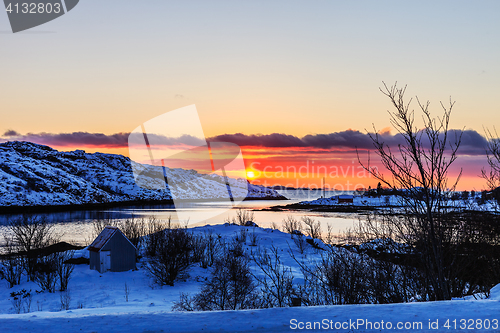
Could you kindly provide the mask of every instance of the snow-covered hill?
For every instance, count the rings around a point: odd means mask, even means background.
[[[29,142],[21,142],[15,141],[0,144],[0,206],[36,206],[108,203],[134,201],[159,201],[172,199],[171,195],[169,190],[149,189],[137,186],[134,179],[131,165],[132,161],[127,157],[120,155],[97,153],[90,154],[80,150],[68,152],[58,151],[49,147]],[[169,172],[179,181],[196,177],[199,188],[194,192],[191,188],[183,193],[185,199],[211,199],[220,197],[223,193],[227,194],[226,185],[222,178],[216,174],[206,177],[199,177],[195,170],[174,169]],[[274,190],[259,186],[249,185],[248,194],[243,182],[230,179],[233,195],[250,198],[281,198],[281,195]],[[152,165],[142,165],[145,175],[159,173]]]

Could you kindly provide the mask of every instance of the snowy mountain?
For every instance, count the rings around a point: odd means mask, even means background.
[[[0,206],[38,206],[61,205],[78,205],[121,202],[154,201],[163,201],[172,199],[169,189],[150,189],[137,186],[132,171],[132,161],[127,157],[120,155],[97,153],[85,153],[82,149],[69,152],[58,151],[49,147],[29,142],[23,142],[13,141],[0,144]],[[190,189],[182,193],[184,199],[215,199],[227,192],[224,180],[218,175],[213,175],[202,177],[194,170],[174,169],[169,171],[169,175],[175,175],[176,181],[189,180],[196,176],[199,187],[194,191]],[[241,180],[230,179],[233,195],[251,198],[283,198],[275,190],[249,184],[247,191]],[[150,165],[135,165],[144,170],[143,175],[158,174],[157,168]]]

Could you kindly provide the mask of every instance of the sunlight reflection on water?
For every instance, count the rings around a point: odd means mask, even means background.
[[[133,206],[101,210],[46,213],[37,215],[44,216],[55,225],[54,231],[61,236],[61,241],[79,245],[88,245],[93,239],[93,221],[101,219],[123,220],[130,217],[145,218],[153,216],[160,220],[166,220],[170,215],[174,223],[178,222],[182,223],[186,221],[178,221],[173,205]],[[347,214],[341,213],[327,213],[300,211],[254,211],[255,221],[260,227],[269,228],[273,222],[280,228],[282,227],[282,220],[290,214],[299,220],[302,216],[309,216],[321,222],[322,231],[326,233],[327,225],[331,225],[333,233],[339,233],[353,227],[353,223],[358,222],[358,215],[351,213]],[[284,205],[305,200],[313,200],[321,195],[320,191],[310,191],[310,193],[287,191],[285,194],[292,198],[291,200],[258,200],[242,202],[237,208],[252,210],[260,209],[280,205]],[[189,212],[194,219],[201,218],[208,210],[224,208],[223,203],[213,202],[188,203],[178,208]],[[224,224],[226,219],[235,217],[238,209],[230,209],[223,214],[206,219],[202,222],[188,224],[188,228],[210,224]],[[9,219],[15,218],[20,215],[2,215],[0,219],[0,233],[5,234],[5,226]],[[336,194],[327,192],[327,197]]]

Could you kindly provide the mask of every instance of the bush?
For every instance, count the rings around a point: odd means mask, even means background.
[[[251,233],[249,235],[250,242],[250,246],[257,246],[259,237],[258,236],[255,231],[255,228],[253,228]]]
[[[118,221],[110,218],[97,218],[99,219],[94,219],[92,222],[92,239],[94,239],[98,237],[98,236],[107,226],[116,227],[118,226]]]
[[[292,234],[302,233],[302,226],[300,221],[296,220],[293,216],[290,215],[285,218],[287,219],[283,219],[283,231],[287,233]]]
[[[154,282],[160,285],[168,285],[173,286],[176,278],[186,270],[192,261],[191,258],[193,238],[192,234],[185,229],[166,229],[154,235],[157,249],[154,250],[155,254],[147,259],[144,266],[148,274],[153,278]]]
[[[161,243],[163,239],[164,235],[164,229],[170,229],[171,221],[170,215],[166,224],[158,220],[154,217],[150,217],[147,223],[147,233],[148,235],[144,237],[145,245],[146,255],[153,256],[157,255],[161,248]]]
[[[9,297],[12,297],[11,301],[13,306],[14,312],[17,314],[21,313],[22,309],[24,313],[28,313],[31,312],[32,295],[31,290],[28,291],[24,289],[20,290],[22,291],[15,292],[11,292]]]
[[[300,235],[292,234],[292,239],[294,242],[300,254],[304,254],[306,249],[307,249],[307,243],[306,239],[304,235]]]
[[[1,257],[0,266],[0,278],[5,279],[8,283],[10,289],[16,285],[20,284],[20,282],[23,270],[23,262],[20,256],[16,252],[15,248],[13,245],[12,241],[5,237],[5,245],[6,253]]]
[[[60,296],[61,310],[69,310],[70,308],[71,297],[69,289],[64,290],[66,291],[61,291],[60,294]]]
[[[199,235],[193,236],[192,241],[192,245],[193,253],[192,257],[194,262],[199,262],[201,267],[204,268],[211,267],[217,257],[223,249],[223,245],[221,242],[221,235],[214,235],[213,230],[208,230],[210,231],[205,231],[203,235]]]
[[[245,226],[247,222],[250,222],[255,223],[255,217],[253,212],[248,210],[238,209],[236,215],[236,217],[226,219],[226,223],[234,224],[242,226]]]
[[[51,254],[40,258],[35,268],[35,282],[39,285],[42,290],[47,291],[51,293],[55,292],[55,287],[57,282],[58,274],[57,276],[58,257],[57,259],[58,254]]]
[[[271,245],[270,253],[260,251],[258,254],[253,256],[253,259],[261,271],[263,275],[254,274],[255,281],[258,281],[261,286],[261,292],[264,304],[264,307],[286,307],[291,305],[292,300],[291,300],[294,293],[293,282],[293,276],[291,268],[285,266],[281,263],[281,259],[278,253],[278,249]]]
[[[59,280],[60,286],[60,291],[66,291],[67,289],[70,278],[75,266],[74,264],[66,263],[73,258],[74,251],[63,252],[57,253],[55,258],[56,262],[56,269]]]
[[[303,216],[301,219],[302,221],[306,226],[306,234],[314,239],[321,239],[321,226],[320,222],[313,219],[307,216]]]
[[[146,234],[146,222],[142,219],[138,219],[131,217],[121,222],[119,226],[124,235],[128,238],[135,247],[139,250],[142,244],[143,238]]]
[[[244,227],[239,230],[239,234],[236,235],[235,238],[236,241],[241,243],[245,243],[248,235],[248,230]]]
[[[229,249],[219,258],[214,263],[210,280],[204,284],[200,293],[191,298],[185,294],[181,294],[179,302],[176,302],[173,309],[183,311],[235,310],[253,308],[258,307],[258,298],[255,292],[256,287],[251,276],[248,259],[244,256],[240,256],[236,257],[231,254],[231,249]]]
[[[22,216],[22,217],[9,221],[8,228],[13,244],[22,254],[23,265],[29,279],[34,281],[35,275],[35,268],[38,264],[42,249],[57,242],[58,238],[53,231],[53,225],[48,223],[45,217],[31,216]]]
[[[354,253],[344,248],[329,246],[321,256],[321,260],[315,263],[311,262],[304,263],[294,258],[301,268],[304,278],[304,284],[298,287],[298,293],[302,298],[303,303],[308,306],[323,305],[383,303],[406,302],[421,294],[424,286],[422,277],[414,267],[398,265],[386,261],[373,259],[366,255]]]

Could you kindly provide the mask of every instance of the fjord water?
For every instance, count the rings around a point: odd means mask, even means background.
[[[326,213],[302,211],[261,211],[261,209],[303,201],[316,199],[324,195],[321,190],[284,190],[279,192],[291,200],[253,200],[245,201],[232,209],[220,202],[197,202],[184,204],[176,209],[189,213],[188,215],[193,217],[191,221],[178,221],[174,205],[134,206],[128,206],[109,209],[46,213],[36,214],[44,217],[55,226],[54,230],[60,236],[62,241],[78,245],[88,245],[93,239],[93,220],[121,220],[133,217],[147,219],[152,216],[159,220],[166,220],[171,217],[173,223],[178,223],[192,227],[207,225],[224,224],[226,219],[235,217],[238,208],[252,211],[255,217],[255,221],[260,227],[269,228],[273,223],[281,229],[283,219],[290,215],[299,220],[303,216],[310,216],[321,223],[322,231],[325,233],[329,224],[333,233],[339,233],[353,227],[354,223],[358,221],[358,215],[354,213]],[[20,215],[0,215],[0,230],[3,235],[5,226],[9,220],[17,217]],[[208,212],[221,210],[225,211],[220,215],[207,218],[203,218]],[[329,197],[339,193],[333,191],[326,191],[324,196]],[[4,243],[3,236],[0,243]],[[200,222],[192,223],[198,219]]]

